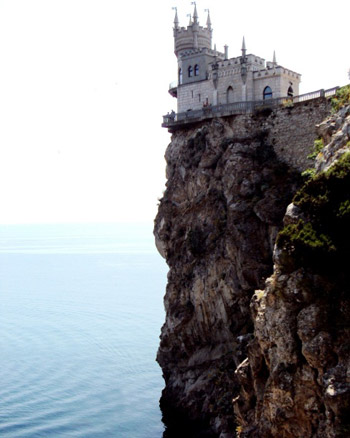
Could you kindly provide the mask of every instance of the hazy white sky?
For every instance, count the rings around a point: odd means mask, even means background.
[[[163,194],[165,179],[164,151],[171,138],[166,130],[161,128],[162,114],[176,108],[176,102],[167,92],[169,83],[176,78],[177,67],[173,49],[173,6],[177,6],[181,25],[187,25],[187,14],[193,11],[192,1],[176,0],[129,1],[107,0],[0,0],[0,223],[128,221],[151,221],[156,213],[157,198]],[[224,0],[198,0],[197,7],[201,24],[206,22],[205,8],[210,8],[215,43],[220,51],[227,42],[230,56],[239,56],[243,34],[246,40],[247,51],[270,60],[275,49],[278,63],[302,74],[301,93],[348,83],[347,71],[350,67],[349,43],[350,0],[295,0],[291,3],[279,0],[255,0],[235,2]]]

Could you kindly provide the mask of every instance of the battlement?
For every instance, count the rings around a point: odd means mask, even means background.
[[[290,77],[291,78],[299,81],[301,79],[301,75],[300,74],[293,71],[285,68],[281,66],[275,66],[272,62],[268,62],[267,65],[266,69],[257,71],[254,72],[254,78],[267,77],[271,75],[285,75]]]
[[[202,27],[198,27],[195,31],[192,24],[187,29],[175,30],[174,34],[175,38],[175,52],[176,56],[181,55],[185,51],[196,49],[203,48],[211,49],[211,31],[208,29]]]
[[[210,56],[219,58],[219,60],[224,60],[224,53],[219,52],[209,48],[204,47],[202,48],[185,50],[185,51],[181,53],[180,58],[183,59],[189,56],[205,54],[206,55],[210,55]]]

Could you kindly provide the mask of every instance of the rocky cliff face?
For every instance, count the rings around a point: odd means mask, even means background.
[[[274,257],[276,269],[273,273],[273,250],[278,231],[282,228],[285,211],[301,183],[300,169],[307,166],[307,149],[293,157],[287,145],[280,144],[288,135],[285,126],[280,136],[277,129],[287,116],[293,118],[293,109],[285,109],[283,114],[266,114],[219,119],[175,132],[166,153],[168,182],[155,223],[156,245],[170,267],[165,298],[166,320],[163,327],[157,359],[162,368],[166,384],[161,402],[166,420],[178,426],[183,419],[196,421],[195,429],[186,423],[187,435],[181,430],[182,437],[208,436],[219,437],[249,436],[260,437],[317,437],[322,435],[298,435],[297,420],[288,430],[291,413],[305,423],[312,411],[314,425],[320,404],[319,378],[331,381],[344,370],[339,365],[338,347],[315,368],[307,364],[302,349],[308,357],[327,351],[329,345],[335,345],[334,332],[317,323],[309,326],[311,315],[324,324],[328,310],[326,290],[333,286],[334,306],[344,309],[345,284],[342,279],[343,292],[327,277],[310,273],[302,261],[299,265],[293,262],[293,243],[289,243],[288,236],[281,238]],[[300,206],[289,208],[287,221],[291,226],[298,226]],[[308,113],[308,120],[322,119],[327,108],[324,104],[323,110],[312,117],[309,106],[296,109],[294,114]],[[295,292],[298,284],[304,281],[305,270],[305,286],[314,292],[300,304],[306,292]],[[330,430],[333,419],[323,406],[324,430]],[[332,315],[327,322],[331,325],[340,315],[332,308]],[[306,133],[314,139],[316,135],[305,122]],[[332,124],[323,130],[328,136],[335,129]],[[169,428],[166,437],[180,436]],[[320,304],[313,301],[319,289]],[[306,395],[302,397],[305,388],[312,388]],[[295,375],[300,377],[294,390]],[[307,430],[315,431],[315,426],[308,425]],[[270,276],[265,289],[265,279]],[[320,366],[325,374],[320,375]]]
[[[350,273],[348,267],[350,246],[350,106],[342,109],[319,126],[319,133],[326,147],[317,155],[316,166],[317,172],[295,196],[284,218],[285,227],[278,237],[274,253],[274,273],[266,282],[265,289],[256,292],[251,303],[254,327],[254,340],[248,345],[248,357],[235,372],[242,388],[240,396],[235,399],[235,411],[241,437],[272,438],[276,437],[293,438],[345,438],[350,436],[350,308],[349,295]]]

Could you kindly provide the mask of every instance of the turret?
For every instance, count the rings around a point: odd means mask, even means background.
[[[207,49],[211,49],[212,41],[212,31],[210,17],[208,12],[207,27],[200,26],[198,16],[197,8],[195,2],[193,2],[194,6],[194,10],[193,14],[190,18],[190,22],[187,28],[179,26],[179,22],[177,13],[177,9],[175,13],[174,26],[174,33],[175,53],[178,58],[183,52],[191,50],[196,50],[205,48]]]

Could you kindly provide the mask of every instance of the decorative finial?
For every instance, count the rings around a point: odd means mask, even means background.
[[[210,31],[211,29],[211,22],[209,9],[205,9],[204,11],[208,13],[207,20],[207,27]]]
[[[193,25],[192,24],[192,15],[191,14],[187,14],[187,17],[190,17],[189,22],[189,26]]]
[[[246,55],[246,48],[245,39],[243,35],[242,48],[242,56],[245,57]]]
[[[178,18],[177,7],[172,7],[172,10],[175,10],[174,26],[175,29],[178,29],[179,27],[179,22]]]
[[[192,4],[190,5],[194,5],[194,9],[193,18],[194,23],[198,23],[198,15],[196,5],[196,1],[194,1],[190,3]]]

